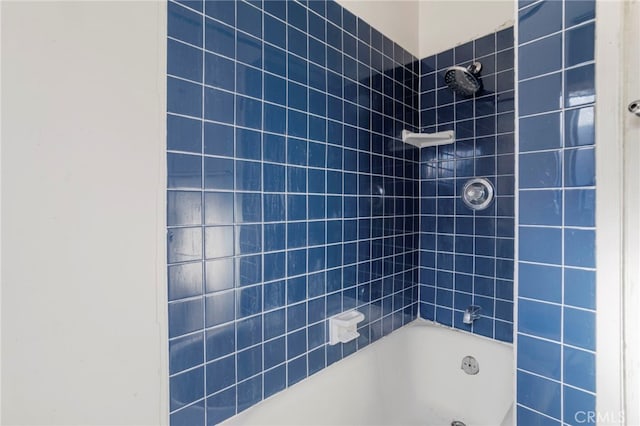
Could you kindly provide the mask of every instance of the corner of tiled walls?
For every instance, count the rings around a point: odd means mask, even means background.
[[[420,162],[421,205],[420,244],[420,316],[450,326],[506,342],[513,341],[514,177],[514,69],[513,28],[509,27],[424,59],[421,63],[420,101],[421,131],[430,133],[455,129],[456,139],[454,144],[422,149]],[[482,90],[472,97],[456,96],[444,83],[444,70],[453,65],[466,67],[476,61],[481,62]],[[487,177],[494,186],[495,201],[485,210],[475,211],[464,205],[460,196],[464,184],[473,177]],[[470,305],[480,305],[481,316],[472,326],[462,323],[463,312]]]
[[[594,56],[595,1],[519,1],[518,41],[519,203],[518,239],[519,243],[518,282],[517,381],[518,425],[595,424],[588,414],[595,412],[595,214]]]
[[[403,128],[418,129],[418,63],[415,57],[333,1],[168,1],[168,93],[167,108],[169,332],[171,425],[213,425],[318,371],[413,320],[417,317],[418,233],[418,151],[401,143],[397,138]],[[364,312],[367,319],[360,329],[361,337],[350,344],[327,346],[326,317],[354,307]]]

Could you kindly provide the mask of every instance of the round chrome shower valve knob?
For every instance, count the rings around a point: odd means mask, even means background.
[[[470,208],[474,210],[482,210],[488,207],[492,202],[494,194],[493,186],[489,180],[485,178],[475,178],[468,181],[463,187],[462,196],[463,202]]]

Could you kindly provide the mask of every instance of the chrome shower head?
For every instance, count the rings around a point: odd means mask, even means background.
[[[446,69],[444,77],[445,82],[449,88],[458,94],[466,96],[472,96],[481,88],[481,84],[477,74],[480,72],[482,65],[478,62],[476,62],[466,68],[459,66],[453,66]]]

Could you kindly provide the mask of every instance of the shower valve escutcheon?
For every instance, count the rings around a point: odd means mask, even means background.
[[[463,323],[466,324],[471,324],[476,320],[480,318],[480,306],[475,305],[471,305],[466,308],[466,309],[463,315]]]

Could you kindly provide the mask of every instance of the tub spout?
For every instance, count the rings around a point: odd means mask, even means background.
[[[471,306],[467,307],[463,315],[463,323],[466,324],[471,324],[476,320],[480,318],[480,306],[474,305],[469,305]]]

